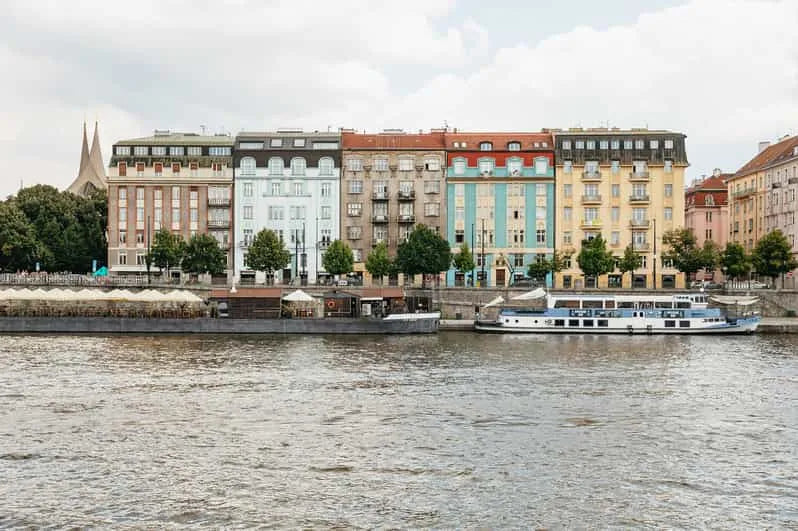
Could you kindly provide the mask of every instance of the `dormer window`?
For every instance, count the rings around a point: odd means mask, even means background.
[[[459,148],[460,146],[459,142],[454,142],[453,145],[454,148]]]
[[[492,143],[490,142],[480,142],[479,146],[479,150],[482,151],[492,151]]]
[[[508,143],[508,150],[511,151],[520,151],[521,147],[521,146],[520,142],[516,142],[514,141]]]
[[[705,205],[708,206],[714,206],[714,196],[710,194],[705,196]]]
[[[272,138],[270,141],[270,147],[282,147],[282,139],[280,138]]]

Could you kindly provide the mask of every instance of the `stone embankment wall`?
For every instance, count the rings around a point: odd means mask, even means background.
[[[442,311],[442,319],[475,319],[475,306],[481,306],[500,296],[509,301],[514,297],[529,291],[529,289],[487,288],[454,288],[449,287],[423,290],[419,289],[406,289],[406,296],[428,296],[432,298],[432,308]],[[758,311],[765,317],[788,317],[789,311],[798,312],[798,290],[777,290],[759,289],[750,291],[710,292],[725,295],[738,295],[743,296],[748,293],[760,297],[760,302],[751,309]],[[666,290],[591,290],[587,291],[558,291],[553,293],[582,294],[639,294],[646,293],[660,295],[676,293],[686,293],[685,290],[670,291]],[[542,307],[542,301],[527,301],[520,303],[533,307]],[[483,317],[490,317],[483,312]]]

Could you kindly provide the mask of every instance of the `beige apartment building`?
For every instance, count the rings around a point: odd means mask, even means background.
[[[684,173],[688,163],[686,155],[684,134],[663,130],[603,128],[577,129],[554,130],[556,170],[556,251],[572,255],[567,268],[555,275],[555,288],[612,287],[635,287],[664,288],[684,286],[683,275],[661,259],[663,232],[684,226]],[[614,255],[620,258],[629,243],[641,256],[644,264],[631,275],[623,275],[617,270],[598,279],[586,277],[579,268],[576,260],[582,241],[594,238],[598,234],[602,235]]]
[[[119,141],[114,144],[108,175],[108,268],[112,275],[146,274],[146,253],[157,231],[167,229],[187,240],[196,233],[207,233],[213,236],[228,253],[228,271],[233,270],[230,252],[232,237],[232,191],[233,181],[232,158],[233,139],[228,135],[205,135],[164,131],[155,131],[154,136]]]
[[[386,130],[379,134],[361,134],[346,129],[342,133],[342,163],[340,199],[340,237],[353,251],[355,261],[353,277],[354,282],[371,283],[371,278],[365,268],[365,259],[378,242],[386,242],[390,256],[395,256],[398,245],[413,229],[416,224],[423,224],[437,231],[444,237],[446,224],[445,183],[446,156],[443,130],[417,134],[407,134],[400,130]],[[405,280],[399,275],[388,278],[391,285]]]

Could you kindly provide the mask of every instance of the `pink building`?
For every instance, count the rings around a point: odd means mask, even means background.
[[[720,169],[715,169],[712,176],[694,181],[690,187],[685,191],[685,224],[686,228],[692,229],[697,238],[697,244],[702,247],[707,239],[717,243],[722,250],[728,241],[728,225],[729,221],[728,202],[728,194],[726,180],[732,174],[722,174]],[[712,273],[703,274],[704,280],[722,281],[722,274],[719,270]],[[702,273],[698,272],[698,278],[702,278]]]

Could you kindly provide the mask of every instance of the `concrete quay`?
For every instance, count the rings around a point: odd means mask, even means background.
[[[761,322],[756,333],[769,334],[798,334],[798,318],[788,318],[764,317]],[[469,319],[452,320],[449,319],[440,321],[440,331],[473,331],[474,321]]]

